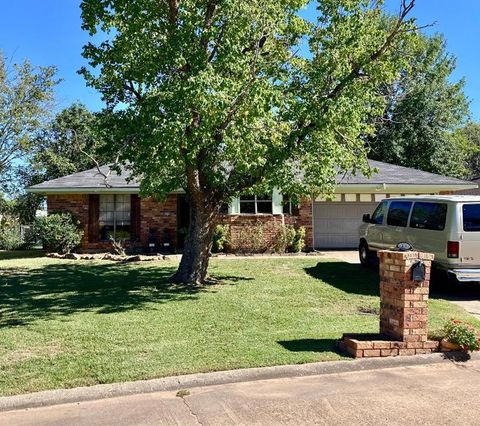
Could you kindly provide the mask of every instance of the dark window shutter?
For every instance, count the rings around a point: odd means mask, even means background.
[[[140,218],[141,220],[140,207],[140,197],[136,194],[132,194],[131,197],[131,241],[140,241],[140,232],[141,225]]]
[[[300,211],[299,206],[298,204],[292,204],[291,209],[291,214],[294,216],[298,216],[300,215]]]
[[[88,240],[90,243],[94,243],[98,241],[99,231],[99,195],[95,194],[91,194],[89,197],[89,208],[88,215],[89,219],[88,224]]]

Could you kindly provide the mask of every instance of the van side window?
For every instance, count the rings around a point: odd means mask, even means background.
[[[387,202],[384,201],[379,204],[372,215],[371,219],[371,223],[376,224],[383,224],[384,218],[386,211]]]
[[[410,223],[410,227],[414,228],[430,230],[444,230],[445,226],[447,210],[447,205],[438,203],[416,202],[413,208]]]
[[[471,232],[480,232],[480,204],[464,204],[462,208],[463,214],[463,227],[464,231]]]
[[[387,225],[406,227],[407,225],[409,213],[413,202],[401,201],[393,201],[390,205],[387,217]]]

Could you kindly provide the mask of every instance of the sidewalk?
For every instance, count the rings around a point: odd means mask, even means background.
[[[468,362],[438,361],[434,363],[315,375],[304,377],[288,377],[196,387],[184,390],[179,397],[176,390],[132,395],[0,413],[0,424],[17,425],[163,425],[179,424],[183,425],[282,424],[374,425],[381,424],[403,425],[407,424],[436,425],[478,425],[480,384],[480,361],[476,357]]]

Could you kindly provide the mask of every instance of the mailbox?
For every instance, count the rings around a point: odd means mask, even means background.
[[[420,260],[419,260],[413,264],[411,270],[412,268],[412,280],[416,282],[421,282],[425,280],[425,264]]]

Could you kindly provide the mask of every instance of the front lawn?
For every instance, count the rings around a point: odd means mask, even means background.
[[[56,260],[40,257],[19,258],[0,252],[0,395],[6,395],[55,388],[144,379],[179,374],[236,368],[340,359],[342,355],[335,352],[334,343],[344,332],[378,332],[378,280],[375,272],[361,270],[360,266],[315,258],[250,259],[213,259],[210,272],[220,283],[198,290],[167,284],[167,277],[175,271],[176,264],[172,261],[132,264]],[[460,308],[443,300],[431,300],[430,328],[434,331],[442,327],[444,320],[453,316],[469,320],[480,326]]]

